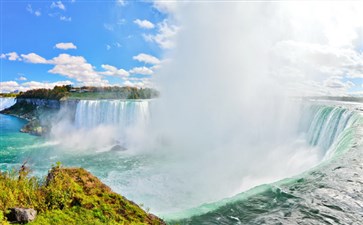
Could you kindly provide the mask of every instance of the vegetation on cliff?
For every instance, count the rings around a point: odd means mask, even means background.
[[[0,97],[17,97],[18,93],[0,93]]]
[[[39,89],[34,89],[19,93],[20,94],[16,97],[19,98],[25,98],[48,99],[59,100],[69,95],[69,92],[71,88],[70,84],[65,86],[56,86],[52,89],[43,89],[45,88]]]
[[[47,177],[42,180],[29,176],[29,170],[23,165],[20,171],[4,172],[0,172],[0,224],[8,224],[6,216],[10,208],[17,207],[37,209],[38,215],[36,220],[28,224],[46,225],[44,224],[75,224],[79,225],[100,224],[151,224],[155,225],[160,224],[165,224],[163,221],[155,216],[144,211],[137,205],[124,197],[114,192],[97,178],[82,168],[62,168],[59,164],[50,170]]]
[[[125,87],[121,87],[115,86],[111,87],[73,87],[69,85],[63,86],[56,86],[52,89],[35,89],[24,92],[19,93],[16,98],[31,99],[47,99],[51,100],[72,99],[149,99],[158,97],[159,93],[155,89],[147,88]]]

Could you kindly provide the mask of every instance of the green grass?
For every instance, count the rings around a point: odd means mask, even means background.
[[[132,225],[141,224],[165,224],[162,220],[142,210],[139,206],[120,195],[114,192],[97,178],[82,168],[62,168],[59,164],[50,170],[46,179],[40,179],[28,176],[28,169],[24,166],[20,171],[0,172],[0,224],[8,224],[5,216],[8,212],[9,208],[15,207],[34,208],[38,213],[36,220],[30,223],[35,225],[46,224],[75,224],[79,225],[100,224],[128,224]]]

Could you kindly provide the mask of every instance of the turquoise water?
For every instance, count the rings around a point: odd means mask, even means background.
[[[34,143],[40,143],[44,140],[40,140],[38,137],[27,135],[29,134],[20,133],[19,130],[27,123],[24,120],[11,116],[0,114],[0,168],[3,170],[13,166],[18,165],[22,162],[33,157],[32,151],[29,147]]]
[[[302,111],[299,128],[300,135],[310,144],[311,148],[306,150],[308,154],[316,154],[317,159],[324,161],[320,165],[300,175],[274,183],[262,185],[253,189],[223,200],[219,197],[211,198],[206,198],[197,186],[190,185],[191,179],[184,177],[193,176],[178,157],[163,151],[153,151],[152,147],[139,152],[130,148],[126,151],[115,152],[110,150],[113,145],[100,148],[85,148],[70,147],[71,138],[45,138],[33,136],[18,132],[26,121],[10,116],[0,114],[0,169],[5,170],[19,167],[25,160],[32,169],[34,174],[38,176],[44,176],[49,168],[58,161],[67,166],[83,167],[92,172],[113,189],[154,212],[172,222],[179,224],[294,224],[307,218],[312,221],[303,224],[343,224],[344,218],[328,218],[336,212],[328,211],[339,208],[346,210],[360,204],[361,198],[355,191],[360,189],[348,188],[357,186],[361,180],[359,176],[353,176],[358,171],[355,165],[360,165],[361,161],[354,161],[357,157],[362,158],[359,151],[352,151],[359,146],[358,140],[360,136],[361,117],[353,107],[324,106],[315,104],[308,104]],[[95,118],[107,118],[117,122],[118,111],[114,107],[124,107],[124,104],[113,102],[109,105],[85,102],[81,111],[88,116],[83,118],[82,123],[95,125]],[[108,110],[108,115],[102,113],[102,109],[95,117],[87,111],[87,107],[96,108],[92,112],[98,112],[97,104]],[[147,107],[144,103],[138,105],[137,111],[143,118],[147,118]],[[349,202],[345,195],[340,193],[344,188],[352,192],[350,196],[355,199]],[[333,205],[334,200],[330,196],[339,196],[341,201]],[[344,181],[331,179],[335,177],[347,177]],[[349,220],[359,219],[355,213]],[[169,171],[187,172],[181,175]],[[79,131],[77,135],[86,135]],[[301,162],[302,158],[292,162]],[[226,183],[220,183],[221,188]]]

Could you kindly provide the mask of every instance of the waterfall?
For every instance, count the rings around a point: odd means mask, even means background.
[[[304,134],[307,144],[313,147],[317,147],[323,151],[323,156],[321,162],[331,161],[302,174],[270,184],[266,184],[258,186],[250,190],[225,199],[208,204],[204,204],[195,208],[176,213],[171,213],[165,217],[172,221],[171,224],[206,224],[218,222],[220,224],[266,224],[266,218],[270,220],[269,217],[278,218],[281,214],[286,221],[290,218],[295,222],[306,217],[307,214],[297,217],[290,217],[280,213],[286,209],[305,212],[307,206],[314,209],[318,208],[321,201],[312,201],[311,196],[315,199],[323,199],[331,204],[338,204],[337,198],[327,198],[326,190],[335,189],[334,196],[338,193],[346,187],[341,183],[343,179],[333,179],[325,174],[340,168],[355,168],[341,163],[351,163],[352,161],[341,160],[337,165],[335,160],[343,153],[349,153],[355,155],[355,151],[361,152],[356,146],[360,143],[363,121],[362,115],[351,107],[344,105],[340,106],[328,105],[323,105],[304,103],[300,120],[300,133]],[[350,208],[358,204],[350,199],[344,205],[345,208],[352,202]],[[324,214],[311,214],[315,219],[324,217]],[[356,163],[355,167],[360,166],[361,162],[358,157]],[[318,186],[317,191],[312,195],[313,186]],[[350,185],[353,181],[347,178],[347,182],[343,184]],[[270,223],[274,225],[276,221],[284,221],[282,220],[277,220]],[[262,216],[261,209],[266,210]],[[308,198],[304,203],[304,197]],[[292,224],[283,222],[280,224]],[[310,224],[318,224],[318,222]],[[347,175],[346,170],[343,170]]]
[[[354,122],[354,112],[346,108],[330,106],[325,106],[313,105],[309,107],[310,115],[308,120],[306,134],[307,142],[312,146],[317,146],[321,148],[325,152],[337,141],[340,134],[348,127]]]
[[[100,125],[107,125],[116,126],[120,128],[124,128],[132,126],[138,124],[145,124],[149,119],[150,114],[149,107],[150,101],[146,100],[139,101],[129,100],[81,100],[77,105],[76,110],[75,121],[75,125],[79,128],[92,128],[96,127]]]
[[[1,96],[0,101],[0,111],[10,107],[16,103],[16,102],[15,98],[2,98]]]

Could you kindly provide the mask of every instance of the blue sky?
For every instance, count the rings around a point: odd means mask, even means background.
[[[167,15],[155,8],[152,2],[142,1],[84,1],[80,0],[62,1],[31,1],[1,0],[1,73],[2,91],[11,91],[18,86],[20,90],[39,87],[51,87],[56,84],[91,85],[124,85],[147,86],[158,67],[163,54],[170,46],[166,37],[172,35],[175,30],[167,24]]]
[[[175,56],[181,52],[176,49],[185,36],[190,41],[186,55],[179,55],[180,67],[174,67],[176,73],[184,69],[183,58],[194,59],[196,51],[202,58],[193,70],[209,74],[211,65],[229,69],[216,75],[220,80],[229,79],[226,71],[242,71],[243,68],[232,69],[241,63],[230,63],[241,56],[239,49],[244,45],[237,42],[228,43],[231,36],[243,38],[245,22],[241,13],[232,17],[232,11],[242,9],[247,2],[230,1],[226,2],[141,0],[137,1],[114,0],[102,1],[78,0],[57,1],[47,0],[30,1],[20,0],[0,0],[1,12],[1,46],[0,55],[1,61],[0,92],[21,91],[33,88],[51,88],[55,85],[70,84],[77,86],[90,85],[94,86],[117,85],[126,85],[140,87],[153,86],[153,76],[160,74],[163,63],[172,61],[164,57],[168,51],[175,49]],[[254,15],[256,19],[266,17],[275,26],[269,35],[265,35],[261,43],[271,43],[270,74],[282,87],[295,93],[298,88],[305,95],[363,95],[363,21],[362,2],[336,2],[329,4],[325,2],[300,2],[252,3],[263,8],[271,5],[270,14]],[[216,45],[224,46],[232,44],[235,58],[227,58],[223,47],[219,53]],[[193,82],[197,79],[205,80],[200,74],[196,74],[187,82]],[[212,53],[217,56],[216,62],[211,63],[207,60]],[[209,10],[207,6],[213,6],[214,14],[208,17]],[[195,29],[188,29],[188,20],[192,21],[191,27],[196,23]],[[234,10],[225,11],[221,10],[227,5]],[[211,43],[206,50],[201,47],[207,42]],[[196,6],[201,9],[193,14],[193,10]],[[173,38],[178,33],[183,34],[177,39]],[[245,74],[240,74],[241,83]],[[208,24],[199,26],[205,20]],[[248,24],[253,26],[255,19]],[[207,34],[212,30],[214,34]]]

